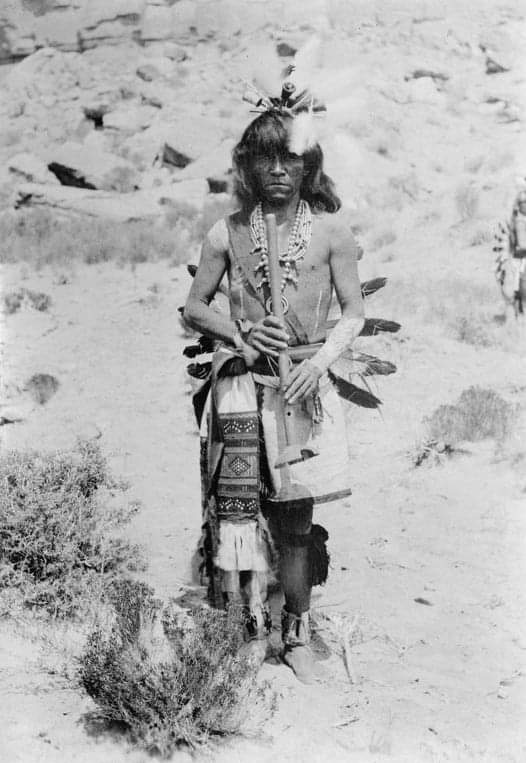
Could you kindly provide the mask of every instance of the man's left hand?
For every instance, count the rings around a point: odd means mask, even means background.
[[[293,369],[288,377],[285,389],[285,399],[288,403],[293,404],[304,399],[311,394],[315,392],[318,386],[318,382],[322,374],[321,370],[311,362],[305,360]]]

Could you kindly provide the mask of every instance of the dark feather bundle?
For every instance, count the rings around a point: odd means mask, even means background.
[[[366,297],[374,293],[380,289],[384,287],[387,282],[387,278],[383,277],[379,277],[361,283],[361,289],[362,297]]]
[[[378,375],[389,375],[396,372],[396,365],[388,361],[382,360],[374,356],[363,353],[353,353],[353,360],[365,364],[365,368],[363,372],[363,376]]]
[[[203,354],[214,352],[215,346],[215,341],[210,337],[204,336],[200,336],[196,344],[190,345],[186,347],[183,351],[183,355],[190,358],[194,358],[198,355]]]
[[[377,408],[381,405],[381,401],[369,391],[358,387],[352,383],[336,375],[329,369],[328,374],[331,381],[334,385],[339,395],[348,401],[358,406],[372,409]]]
[[[360,336],[373,336],[380,332],[396,333],[400,330],[401,326],[400,324],[394,321],[377,318],[366,318],[364,325],[360,333]]]
[[[311,529],[309,553],[309,563],[311,574],[311,586],[323,585],[327,580],[329,568],[330,558],[326,545],[329,537],[327,530],[321,525],[314,524]]]
[[[212,364],[209,362],[205,363],[192,363],[187,366],[187,371],[189,375],[196,379],[205,380],[210,375],[211,371]]]

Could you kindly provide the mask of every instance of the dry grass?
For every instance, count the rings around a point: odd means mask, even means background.
[[[518,322],[506,324],[502,322],[503,303],[497,288],[488,276],[488,283],[482,284],[452,276],[431,280],[400,279],[395,276],[389,280],[387,287],[369,299],[368,314],[386,315],[402,324],[405,332],[410,335],[423,331],[437,330],[445,337],[479,347],[495,349],[520,354],[524,345],[524,334]]]
[[[81,662],[80,680],[106,721],[124,724],[133,742],[148,751],[167,758],[181,745],[196,747],[207,743],[210,737],[237,733],[245,720],[263,705],[265,714],[271,709],[265,690],[256,683],[257,665],[238,653],[242,640],[241,615],[234,610],[225,613],[203,607],[187,612],[173,605],[164,607],[149,588],[142,584],[125,581],[116,587],[113,596],[113,613],[100,618],[89,638]]]
[[[132,266],[149,261],[168,260],[175,265],[187,262],[192,256],[201,233],[201,217],[183,205],[172,205],[164,221],[149,221],[118,223],[109,220],[59,216],[47,210],[33,209],[3,212],[0,216],[0,238],[2,242],[0,263],[25,262],[37,270],[46,265],[57,264],[64,267],[74,262],[93,264],[109,261]]]

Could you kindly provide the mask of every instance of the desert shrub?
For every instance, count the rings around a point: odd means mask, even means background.
[[[466,316],[459,316],[449,322],[450,327],[454,338],[460,341],[477,346],[488,347],[492,344],[491,338],[475,316],[468,317]]]
[[[455,193],[455,205],[461,221],[466,221],[471,219],[475,216],[478,209],[479,199],[477,190],[471,184],[463,184],[458,187]]]
[[[60,387],[60,383],[57,378],[50,374],[44,373],[39,373],[32,375],[25,385],[25,388],[31,395],[37,404],[43,405],[49,401],[56,393]]]
[[[40,312],[44,312],[48,310],[52,302],[51,297],[43,292],[38,292],[24,288],[19,289],[8,293],[3,296],[4,309],[6,313],[11,314],[17,312],[25,301],[32,307]]]
[[[115,588],[112,598],[114,610],[113,616],[101,618],[88,638],[80,669],[81,682],[106,720],[125,724],[133,742],[150,751],[168,757],[181,743],[193,747],[205,743],[211,735],[223,735],[235,733],[258,701],[266,701],[264,690],[256,684],[257,665],[238,652],[242,642],[240,613],[234,609],[224,612],[202,607],[188,613],[172,605],[163,607],[146,585],[125,581]]]
[[[40,608],[56,616],[81,614],[93,604],[94,599],[104,598],[108,586],[118,576],[143,567],[139,549],[115,533],[128,523],[136,509],[133,504],[117,505],[111,499],[126,490],[126,485],[114,479],[98,446],[94,441],[79,441],[73,450],[46,454],[35,452],[8,451],[0,456],[0,594],[17,592],[24,606]]]
[[[488,438],[494,438],[501,441],[511,432],[517,412],[517,407],[500,397],[494,390],[473,386],[463,391],[456,403],[439,406],[430,417],[424,421],[429,439],[441,441],[451,444],[461,441],[478,441]]]
[[[489,243],[493,241],[494,237],[494,233],[488,228],[484,229],[480,229],[474,232],[469,242],[469,246],[477,246]]]

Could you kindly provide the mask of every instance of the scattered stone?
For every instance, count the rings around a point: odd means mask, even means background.
[[[30,378],[26,384],[25,388],[39,405],[43,405],[49,401],[56,393],[60,385],[58,380],[53,375],[45,373],[37,373]]]
[[[109,111],[109,105],[100,105],[98,106],[85,106],[84,111],[85,117],[93,123],[95,129],[100,130],[104,128],[104,118],[105,114]]]
[[[297,49],[288,43],[282,41],[277,44],[276,48],[277,54],[281,57],[292,57],[297,53]]]
[[[156,79],[158,79],[161,75],[157,68],[151,64],[143,64],[137,68],[136,73],[138,77],[147,82],[150,82]]]
[[[103,120],[105,128],[116,130],[131,134],[141,131],[150,126],[157,116],[157,109],[148,105],[143,105],[134,102],[129,105],[123,104],[105,115]]]
[[[8,160],[8,171],[17,178],[25,182],[46,183],[57,185],[59,182],[56,177],[48,168],[45,162],[38,157],[30,153],[21,153],[14,156]]]
[[[144,0],[89,0],[84,7],[82,16],[80,20],[79,36],[81,49],[85,50],[103,44],[113,44],[132,39],[139,40],[142,14],[145,5]]]
[[[493,74],[508,72],[510,70],[504,67],[490,57],[488,56],[486,59],[486,74],[490,75]]]
[[[124,192],[136,190],[140,182],[139,174],[133,165],[126,160],[113,154],[101,150],[97,140],[94,144],[80,145],[72,143],[66,143],[54,150],[52,155],[53,159],[48,165],[49,170],[56,176],[62,185],[86,189],[117,190]]]
[[[225,177],[221,178],[213,177],[209,177],[206,179],[209,187],[209,193],[215,194],[228,193],[230,185],[229,179],[226,174]]]
[[[418,597],[414,599],[414,602],[417,603],[428,606],[433,606],[433,605],[430,601],[426,599],[421,597]]]
[[[430,70],[424,69],[415,69],[410,75],[406,75],[405,80],[408,81],[411,79],[417,79],[425,77],[428,77],[436,81],[436,80],[445,82],[449,80],[449,76],[441,72],[435,72]]]
[[[34,184],[24,184],[18,187],[14,205],[16,209],[24,207],[41,207],[69,214],[78,214],[122,222],[145,220],[160,217],[166,212],[166,206],[175,203],[188,203],[200,209],[209,188],[205,179],[177,182],[153,188],[126,193],[61,186],[50,186]]]
[[[25,403],[10,405],[0,405],[0,426],[18,423],[24,421],[33,409],[33,404],[27,401]]]
[[[178,168],[184,168],[191,163],[192,159],[171,146],[167,143],[164,143],[161,153],[161,164],[165,166],[172,166]]]

